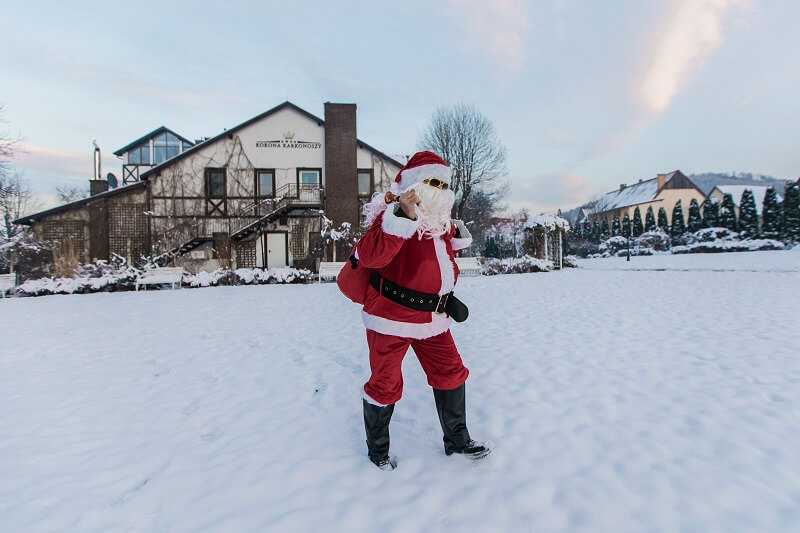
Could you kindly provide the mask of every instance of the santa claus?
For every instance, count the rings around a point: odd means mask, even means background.
[[[364,418],[369,459],[382,470],[394,470],[397,461],[389,455],[389,425],[395,405],[401,398],[403,383],[401,363],[409,347],[413,348],[432,388],[437,411],[443,432],[444,450],[447,455],[457,454],[478,460],[491,452],[487,444],[474,441],[467,430],[465,403],[465,382],[469,373],[462,361],[450,331],[451,320],[464,321],[467,316],[467,307],[452,294],[459,274],[454,252],[471,245],[471,236],[462,222],[450,220],[455,195],[450,188],[451,170],[442,158],[427,150],[414,155],[398,174],[389,192],[375,197],[365,208],[368,230],[355,246],[346,270],[353,277],[357,271],[364,288],[357,298],[347,292],[347,272],[340,274],[340,286],[346,294],[363,305],[362,317],[366,329],[371,375],[362,390]]]

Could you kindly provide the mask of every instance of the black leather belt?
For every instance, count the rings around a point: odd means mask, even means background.
[[[384,278],[377,272],[372,272],[370,279],[371,286],[377,290],[380,294],[388,299],[405,307],[420,311],[434,312],[441,313],[446,312],[448,302],[451,297],[455,298],[451,292],[442,295],[418,292],[398,285],[390,280]]]

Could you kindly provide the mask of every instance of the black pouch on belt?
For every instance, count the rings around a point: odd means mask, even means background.
[[[469,312],[468,307],[454,295],[450,295],[445,306],[445,313],[458,323],[463,322],[468,318]]]

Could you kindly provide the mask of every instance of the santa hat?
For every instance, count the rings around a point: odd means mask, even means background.
[[[422,151],[414,154],[403,168],[398,173],[391,187],[391,193],[400,194],[411,186],[416,184],[427,178],[436,178],[450,185],[451,178],[451,169],[443,159],[435,153],[428,151]]]

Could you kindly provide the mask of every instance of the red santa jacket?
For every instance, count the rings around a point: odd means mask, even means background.
[[[441,237],[424,237],[420,239],[417,233],[418,221],[397,216],[394,212],[396,206],[392,205],[378,216],[356,246],[355,254],[361,265],[378,271],[381,276],[399,285],[416,291],[440,295],[452,291],[458,277],[458,268],[454,260],[454,252],[470,246],[472,239],[462,222],[456,221],[461,236],[455,238],[456,228]],[[384,334],[409,338],[422,339],[434,336],[449,330],[451,319],[444,314],[413,310],[388,300],[370,286],[368,290],[362,313],[365,328]]]

